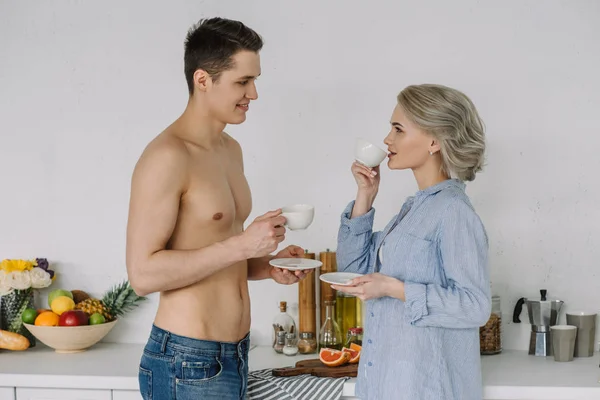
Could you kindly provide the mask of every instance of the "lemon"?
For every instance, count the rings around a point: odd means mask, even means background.
[[[73,298],[73,296],[72,292],[62,289],[56,289],[52,291],[51,291],[48,296],[48,305],[50,306],[55,298],[61,296],[66,296],[72,298]]]
[[[57,296],[52,302],[50,306],[54,313],[60,316],[63,312],[74,310],[75,306],[74,300],[67,296]]]

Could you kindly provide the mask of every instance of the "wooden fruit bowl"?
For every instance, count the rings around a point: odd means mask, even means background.
[[[24,323],[23,325],[28,329],[35,338],[49,347],[54,349],[58,353],[72,353],[81,352],[86,350],[97,343],[109,333],[116,324],[118,320],[96,325],[70,326],[38,326]]]

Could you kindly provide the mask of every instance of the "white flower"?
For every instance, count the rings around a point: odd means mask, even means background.
[[[0,271],[0,296],[2,296],[10,294],[13,290],[12,285],[12,281],[8,278],[13,279],[7,275],[9,274],[4,271]]]
[[[50,274],[41,268],[35,267],[30,271],[31,287],[38,289],[44,288],[50,286],[51,282]]]
[[[27,289],[31,287],[31,282],[30,271],[25,270],[23,271],[14,271],[9,273],[9,282],[11,287],[17,290],[23,290]]]

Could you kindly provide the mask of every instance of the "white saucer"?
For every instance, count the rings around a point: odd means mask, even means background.
[[[324,282],[336,285],[343,286],[348,286],[349,282],[353,279],[364,275],[362,274],[347,272],[330,272],[332,273],[327,273],[320,275],[319,279]]]
[[[314,269],[322,266],[322,262],[316,260],[305,258],[281,258],[279,259],[274,259],[269,261],[269,264],[275,267],[284,269],[293,270],[301,270]]]

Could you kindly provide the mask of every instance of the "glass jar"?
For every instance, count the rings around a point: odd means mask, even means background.
[[[274,350],[278,353],[283,353],[283,349],[285,346],[285,342],[286,332],[284,331],[279,331],[277,334],[275,345],[273,346]]]
[[[317,341],[312,332],[300,332],[300,339],[298,342],[298,350],[300,354],[312,354],[317,352]]]
[[[277,336],[279,332],[290,333],[296,333],[296,325],[294,320],[287,312],[287,302],[281,301],[279,305],[280,312],[276,315],[273,321],[273,333],[272,335],[273,345],[274,348],[277,343]]]
[[[283,352],[284,354],[289,356],[293,356],[297,354],[299,349],[298,350],[296,335],[292,333],[287,333],[285,336],[285,344],[283,348]]]
[[[363,329],[360,327],[353,327],[348,330],[347,334],[346,347],[350,348],[351,343],[354,343],[358,345],[362,346],[363,333]]]
[[[500,296],[492,296],[492,308],[490,318],[484,326],[480,327],[480,354],[487,355],[499,354],[502,350],[502,327],[501,301]]]

